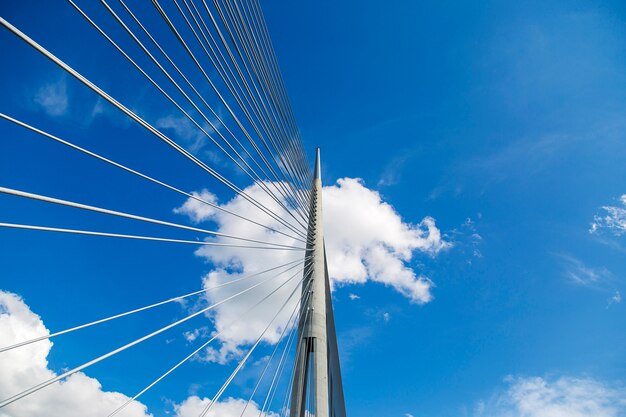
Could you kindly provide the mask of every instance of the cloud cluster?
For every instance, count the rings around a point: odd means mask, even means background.
[[[242,399],[228,398],[215,404],[206,415],[207,417],[258,417],[260,414],[260,410],[257,404],[253,401],[250,402],[243,415],[242,414],[246,405],[247,401]],[[202,411],[209,403],[211,399],[205,398],[201,399],[196,396],[191,396],[180,404],[174,406],[175,417],[198,417]],[[271,412],[264,414],[268,417],[278,417],[278,414]]]
[[[0,410],[0,417],[28,417],[57,416],[70,417],[105,416],[127,401],[129,397],[121,393],[105,391],[98,380],[79,372],[58,383],[58,382],[39,391]],[[0,354],[0,399],[4,399],[57,375],[54,371],[49,368],[47,358],[53,345],[48,339],[9,351]],[[0,346],[5,346],[50,333],[41,318],[33,312],[18,295],[0,290],[0,334],[2,338]],[[247,400],[234,398],[228,398],[214,404],[207,417],[240,417]],[[174,404],[175,417],[197,417],[210,399],[190,396],[179,404]],[[118,415],[122,417],[152,417],[145,405],[137,401],[133,401]],[[256,402],[250,402],[243,417],[257,417],[260,411]],[[207,330],[203,328],[186,339],[191,342]],[[268,412],[268,417],[277,417],[276,413]]]
[[[506,379],[510,386],[506,392],[493,398],[488,402],[480,402],[476,408],[475,417],[616,417],[623,416],[626,411],[626,390],[622,387],[618,387],[590,378],[561,377],[557,379],[548,379],[540,377],[510,377]]]
[[[426,217],[416,225],[404,222],[392,206],[384,202],[379,193],[366,187],[360,179],[344,178],[323,189],[325,244],[329,254],[328,261],[329,273],[333,285],[362,284],[369,281],[381,283],[394,289],[415,303],[422,304],[432,300],[432,280],[418,274],[408,265],[416,251],[433,256],[452,245],[442,238],[433,218]],[[280,307],[275,302],[269,307],[262,306],[244,320],[236,321],[254,301],[265,295],[299,269],[295,269],[279,278],[275,283],[263,284],[259,288],[219,307],[212,314],[222,344],[220,348],[209,348],[205,354],[204,359],[223,363],[241,354],[240,346],[254,342]],[[204,287],[209,288],[270,268],[302,259],[302,252],[278,250],[244,250],[237,248],[204,246],[196,251],[197,255],[203,257],[213,265],[214,269],[204,277]],[[194,199],[188,199],[181,207],[174,209],[176,213],[187,215],[194,223],[211,222],[218,232],[279,244],[303,247],[302,242],[276,232],[255,225],[210,207]],[[262,212],[240,195],[220,206],[278,231],[293,234],[288,229]],[[296,223],[260,186],[254,185],[244,189],[249,196],[290,221],[296,227]],[[207,293],[208,302],[212,303],[230,296],[257,282],[267,279],[269,275],[243,281],[239,284],[218,289]],[[264,342],[275,343],[297,301],[295,297],[263,337]],[[274,300],[284,300],[294,287],[290,283],[276,293]],[[195,195],[216,204],[217,197],[205,189]],[[233,243],[228,239],[217,237],[209,240]],[[266,183],[272,189],[276,184]]]
[[[39,391],[0,410],[0,417],[31,417],[50,416],[81,417],[95,415],[106,415],[127,401],[128,397],[120,393],[103,390],[99,381],[79,371],[60,383],[56,383]],[[0,354],[0,398],[4,399],[58,375],[48,365],[47,357],[53,345],[48,339]],[[0,331],[3,346],[9,345],[43,335],[50,334],[39,316],[32,312],[20,297],[12,293],[0,291]],[[118,415],[125,417],[151,417],[144,404],[134,401]]]
[[[336,185],[325,187],[323,193],[324,215],[324,228],[329,231],[325,236],[328,253],[333,255],[328,257],[330,278],[336,283],[363,283],[369,280],[390,286],[414,302],[419,303],[429,302],[432,298],[431,290],[432,282],[424,276],[417,276],[414,270],[407,265],[416,251],[434,255],[443,250],[449,248],[451,244],[443,240],[433,218],[425,217],[418,225],[406,224],[392,206],[383,201],[379,193],[365,187],[360,179],[344,178],[337,181]]]
[[[277,313],[283,302],[296,287],[301,276],[302,265],[294,263],[302,259],[303,252],[286,250],[261,250],[204,246],[197,250],[196,254],[210,261],[214,269],[203,278],[203,287],[209,288],[217,287],[229,281],[242,279],[235,284],[210,291],[206,295],[208,303],[214,303],[236,294],[256,284],[261,284],[253,290],[240,295],[212,311],[211,315],[214,321],[215,331],[220,333],[221,346],[217,347],[209,346],[199,359],[213,362],[224,363],[243,354],[240,346],[253,343]],[[303,247],[303,243],[292,238],[266,229],[210,207],[194,199],[189,199],[180,207],[174,210],[178,213],[186,215],[194,222],[213,222],[221,233],[284,245]],[[285,227],[257,209],[242,197],[236,197],[220,207],[239,214],[274,229],[290,233]],[[290,314],[296,308],[297,300],[295,295],[262,338],[264,342],[273,344],[277,342]],[[252,186],[245,189],[246,194],[278,214],[282,210],[279,204],[268,196],[259,186]],[[291,277],[291,281],[275,292],[266,302],[249,312],[249,308],[254,305]],[[218,199],[207,190],[194,194],[203,200],[216,203]],[[248,278],[253,274],[285,264],[288,266],[274,271]],[[209,240],[232,243],[233,240],[219,237]],[[292,266],[292,269],[273,279],[272,277]]]
[[[591,224],[590,233],[596,233],[603,229],[605,229],[611,232],[617,236],[620,236],[626,232],[626,193],[620,197],[620,201],[623,207],[615,206],[603,206],[602,209],[604,212],[602,215],[598,214],[594,216],[594,220]]]

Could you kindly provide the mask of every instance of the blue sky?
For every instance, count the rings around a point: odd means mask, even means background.
[[[406,224],[417,225],[430,215],[450,247],[434,252],[415,250],[408,266],[433,281],[432,302],[415,303],[392,286],[374,282],[338,285],[334,300],[347,406],[350,416],[553,416],[521,412],[518,394],[541,380],[549,388],[577,387],[607,395],[598,416],[625,416],[626,311],[621,298],[625,293],[626,204],[619,199],[626,193],[626,148],[624,144],[626,97],[626,11],[620,2],[580,1],[502,2],[276,2],[263,2],[264,12],[307,151],[323,148],[323,182],[330,187],[340,178],[359,178],[395,210]],[[188,246],[131,242],[0,229],[0,289],[20,295],[50,330],[55,330],[197,289],[213,265]],[[231,198],[228,192],[93,94],[3,28],[0,37],[5,63],[0,67],[1,111],[133,167],[156,175],[189,191],[208,189],[223,202]],[[0,185],[177,222],[185,220],[172,211],[185,200],[2,121],[0,125]],[[245,185],[250,185],[208,146],[195,149],[198,138],[191,130],[168,128],[167,118],[175,111],[65,2],[4,2],[0,14],[133,109]],[[178,306],[56,339],[48,359],[52,370],[75,366],[154,326],[183,316],[187,310]],[[88,370],[107,390],[131,395],[162,369],[161,360],[176,361],[190,349],[180,330]],[[0,195],[1,221],[160,235],[170,232],[154,227]],[[191,394],[211,397],[235,365],[197,362],[189,364],[142,399],[156,417],[165,414]],[[254,383],[257,367],[249,366],[228,395],[245,398]],[[84,5],[110,31],[119,30],[99,4]],[[159,22],[147,6],[133,4],[155,28]],[[576,399],[557,395],[560,405]],[[121,44],[132,50],[132,43],[120,35]]]

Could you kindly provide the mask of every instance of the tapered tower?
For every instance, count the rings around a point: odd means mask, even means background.
[[[333,313],[324,242],[320,151],[318,147],[316,154],[308,229],[308,240],[304,273],[307,279],[303,284],[303,291],[309,291],[310,295],[303,294],[303,299],[308,300],[302,307],[298,331],[298,340],[295,369],[291,397],[290,417],[345,417],[345,409]]]

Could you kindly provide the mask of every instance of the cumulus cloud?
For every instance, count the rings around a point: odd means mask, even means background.
[[[323,197],[324,211],[324,228],[333,232],[325,234],[327,251],[333,255],[328,257],[330,278],[336,283],[363,283],[369,280],[385,284],[392,287],[416,303],[425,303],[432,299],[431,291],[432,282],[424,276],[419,276],[407,265],[416,251],[434,255],[443,250],[450,247],[450,243],[443,240],[433,218],[426,217],[416,225],[404,222],[392,206],[383,201],[379,193],[364,186],[360,179],[344,178],[337,181],[335,185],[324,187]]]
[[[247,401],[242,399],[228,398],[226,400],[216,403],[207,414],[207,417],[257,417],[260,415],[260,410],[257,404],[253,401],[250,402],[243,416],[242,413],[246,405]],[[181,403],[174,406],[175,417],[197,417],[211,400],[207,398],[202,399],[197,396],[191,396]],[[278,417],[278,413],[268,412],[264,416],[271,417]]]
[[[0,417],[32,417],[51,416],[78,417],[107,415],[129,399],[126,395],[116,392],[105,391],[98,380],[79,371],[61,382],[47,387],[0,410]],[[0,399],[4,399],[57,375],[54,370],[49,368],[47,358],[53,345],[51,341],[45,340],[8,351],[0,354]],[[50,333],[39,316],[31,311],[22,298],[15,294],[0,290],[0,331],[2,347]],[[247,401],[243,399],[228,398],[215,403],[207,417],[240,417]],[[210,399],[191,396],[179,404],[174,404],[175,417],[197,417]],[[152,417],[145,405],[137,401],[133,401],[117,415],[124,417]],[[192,342],[206,333],[208,329],[203,327],[196,331],[184,334],[187,340]],[[243,417],[258,416],[260,411],[256,403],[251,401]],[[277,417],[276,413],[268,412],[268,417]]]
[[[343,178],[323,190],[325,239],[330,277],[333,285],[362,284],[369,281],[381,283],[394,289],[415,303],[422,304],[433,300],[431,290],[434,285],[430,279],[414,271],[409,264],[416,251],[433,256],[452,245],[443,239],[434,219],[428,216],[416,225],[404,222],[392,206],[384,202],[379,193],[366,187],[360,179]],[[274,302],[269,308],[259,308],[248,318],[233,325],[232,322],[257,300],[291,275],[286,274],[272,284],[263,284],[259,288],[215,309],[212,314],[222,345],[218,348],[211,347],[205,351],[204,359],[223,363],[242,354],[240,346],[254,342],[279,308]],[[197,255],[203,257],[215,268],[203,278],[204,286],[208,288],[273,267],[302,259],[302,252],[277,250],[267,251],[244,250],[236,248],[204,246],[196,251]],[[176,213],[187,215],[194,222],[212,221],[219,232],[279,244],[303,247],[303,243],[284,235],[243,221],[233,216],[211,208],[193,199],[188,199],[182,206],[175,209]],[[220,206],[287,234],[293,234],[278,222],[260,211],[242,197],[238,196]],[[207,293],[208,302],[217,302],[268,277],[262,276]],[[297,301],[296,297],[262,338],[266,343],[275,343]],[[278,203],[268,196],[261,187],[254,185],[245,189],[246,193],[276,213],[284,213]],[[275,295],[275,300],[284,300],[294,287],[289,283]],[[217,204],[217,197],[206,190],[201,190],[197,195],[206,200]],[[209,239],[215,241],[228,241],[218,237]]]
[[[205,201],[213,204],[217,204],[217,197],[205,189],[198,192],[192,192],[191,194],[199,199],[190,198],[180,207],[175,209],[174,208],[174,213],[187,215],[193,223],[199,223],[208,220],[213,216],[217,214],[217,209],[206,204],[199,200],[198,199]]]
[[[508,377],[507,381],[509,385],[508,390],[486,402],[479,402],[474,417],[616,417],[623,416],[626,411],[626,390],[620,386],[615,386],[590,378],[561,377],[556,379],[551,379],[539,377]]]
[[[0,410],[0,417],[31,417],[50,416],[81,417],[95,415],[105,415],[127,401],[129,397],[117,392],[104,391],[98,380],[79,372],[72,375],[60,383],[56,383],[41,390]],[[47,358],[53,345],[48,339],[0,354],[0,398],[6,398],[56,376],[56,372],[49,368]],[[0,291],[0,331],[3,346],[40,336],[50,333],[39,316],[32,312],[20,297],[10,292]],[[144,404],[134,401],[118,415],[128,417],[144,417],[151,416]]]
[[[35,93],[34,101],[41,106],[46,113],[51,116],[60,116],[66,113],[68,107],[67,80],[63,77],[55,82],[43,86]]]
[[[626,232],[626,193],[620,197],[621,206],[602,206],[603,214],[596,214],[590,228],[590,233],[597,233],[603,230],[611,231],[615,236],[620,236]]]

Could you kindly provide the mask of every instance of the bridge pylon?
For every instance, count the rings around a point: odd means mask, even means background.
[[[291,396],[290,417],[346,417],[337,343],[324,240],[320,151],[318,147],[316,155],[310,205],[306,259],[304,273],[307,278],[303,284],[303,291],[310,291],[308,298],[303,295],[307,302],[302,305],[298,330],[298,338]]]

